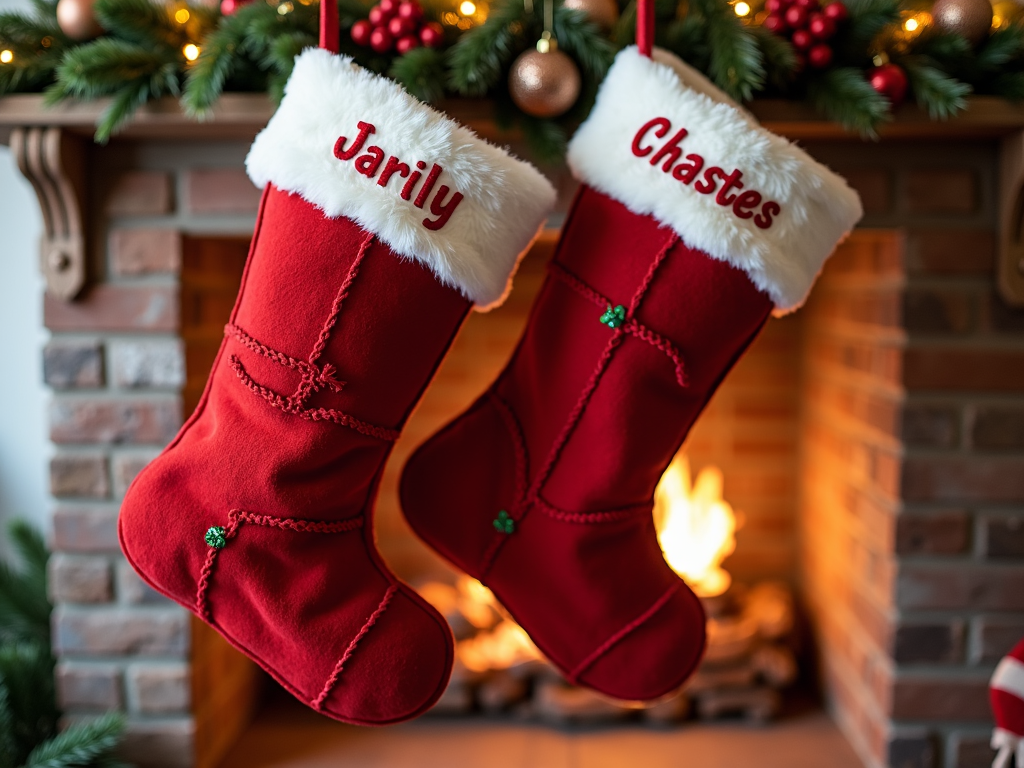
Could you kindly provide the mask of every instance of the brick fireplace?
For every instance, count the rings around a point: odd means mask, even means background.
[[[867,214],[861,227],[833,257],[803,311],[770,323],[705,411],[685,446],[694,467],[715,463],[724,470],[726,497],[744,516],[735,554],[724,564],[737,581],[777,577],[795,584],[812,622],[827,705],[868,767],[977,768],[991,764],[986,680],[998,658],[1024,633],[1024,308],[1024,264],[1019,239],[1023,111],[979,99],[963,119],[936,125],[907,110],[879,143],[859,142],[787,104],[762,103],[754,109],[771,128],[797,139],[860,190]],[[72,718],[116,707],[130,713],[126,757],[142,766],[215,766],[245,725],[259,680],[252,666],[203,626],[141,584],[118,553],[115,530],[119,500],[134,475],[172,436],[198,399],[239,281],[259,196],[240,168],[249,142],[271,111],[261,96],[228,96],[210,124],[187,123],[170,102],[148,106],[124,135],[104,148],[87,141],[98,110],[91,105],[44,113],[36,96],[0,99],[0,139],[10,143],[47,216],[41,264],[49,285],[44,319],[53,336],[43,353],[44,378],[53,391],[50,415],[54,622],[60,703]],[[395,488],[399,467],[412,449],[483,390],[503,364],[521,329],[556,236],[548,234],[525,261],[510,300],[500,311],[471,318],[397,446],[384,479],[376,528],[385,557],[407,579],[440,573],[441,565],[418,544],[400,518]],[[453,105],[454,113],[486,135],[494,128],[479,106]],[[563,208],[573,186],[559,170]]]

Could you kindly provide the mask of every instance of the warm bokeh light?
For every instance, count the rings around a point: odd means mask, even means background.
[[[712,597],[724,593],[731,585],[731,577],[719,564],[735,550],[736,517],[731,507],[723,498],[723,474],[717,467],[705,467],[692,485],[688,459],[681,453],[675,458],[662,477],[655,492],[655,521],[659,541],[667,563],[685,580],[699,597]]]
[[[909,32],[916,31],[919,27],[919,21],[915,18],[908,18],[904,23],[904,29]]]
[[[471,0],[463,0],[459,6],[460,13],[465,16],[472,16],[476,13],[477,7]]]
[[[201,51],[199,47],[191,42],[183,47],[182,52],[188,62],[194,62],[199,56]]]
[[[4,49],[6,50],[0,51],[0,63],[7,64],[11,63],[14,58],[13,52],[10,50]]]
[[[182,24],[187,23],[190,18],[190,12],[185,8],[180,8],[175,12],[174,17],[177,23]]]
[[[751,12],[751,8],[749,4],[741,1],[742,2],[738,2],[734,5],[734,9],[737,16],[743,17],[747,16]]]

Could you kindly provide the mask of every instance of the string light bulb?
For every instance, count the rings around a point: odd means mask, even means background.
[[[200,47],[193,43],[189,43],[183,47],[182,52],[187,61],[192,62],[198,59],[201,52]]]
[[[907,19],[904,23],[904,29],[908,32],[912,32],[916,31],[919,27],[919,21],[915,18],[912,17]]]
[[[463,0],[459,6],[460,13],[464,16],[473,16],[476,12],[477,9],[475,4],[470,0]]]
[[[190,18],[190,12],[185,8],[181,8],[176,11],[174,15],[175,21],[179,24],[183,25],[187,23]]]
[[[734,10],[736,15],[740,17],[744,17],[750,14],[751,8],[749,4],[741,0],[734,5]]]
[[[8,49],[0,51],[0,63],[5,64],[9,64],[14,60],[14,55],[12,51]]]

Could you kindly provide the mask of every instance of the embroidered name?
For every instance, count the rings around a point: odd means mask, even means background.
[[[734,215],[741,219],[752,219],[757,228],[768,229],[773,225],[773,218],[781,213],[780,203],[770,200],[765,201],[760,191],[750,189],[740,192],[744,188],[742,171],[735,169],[729,172],[718,166],[705,167],[705,158],[697,153],[687,154],[682,162],[678,162],[684,153],[679,145],[689,133],[684,127],[680,129],[656,151],[653,144],[643,145],[649,133],[658,139],[664,139],[672,128],[671,121],[664,117],[657,117],[644,124],[633,138],[632,151],[636,157],[645,157],[652,155],[649,162],[653,166],[661,165],[661,170],[685,185],[693,184],[693,189],[700,194],[708,195],[715,194],[715,200],[721,206],[730,207]]]
[[[361,121],[356,124],[360,132],[346,149],[347,137],[340,136],[334,146],[333,155],[341,161],[353,160],[356,171],[370,179],[376,178],[378,186],[386,188],[394,175],[399,177],[397,184],[402,184],[399,194],[403,200],[412,200],[415,207],[423,209],[444,169],[435,162],[417,192],[416,188],[427,166],[425,161],[416,161],[416,171],[393,154],[385,160],[386,153],[379,146],[369,145],[364,154],[359,154],[370,135],[377,131],[374,125]],[[452,190],[446,185],[441,185],[430,201],[428,211],[437,218],[423,218],[422,225],[433,232],[445,226],[464,197],[462,193]],[[452,195],[445,201],[450,191]]]

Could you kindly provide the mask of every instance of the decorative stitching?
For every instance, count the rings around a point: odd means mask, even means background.
[[[321,692],[311,705],[316,711],[322,711],[323,704],[339,680],[345,665],[353,654],[358,644],[374,625],[387,608],[397,589],[396,585],[390,584],[377,608],[352,640],[339,660]]]
[[[374,239],[373,232],[367,232],[333,303],[331,313],[326,321],[319,337],[309,358],[309,364],[315,364],[324,350],[329,340],[332,329],[336,323],[341,311],[342,304],[347,297],[357,275],[360,267],[370,246]]]
[[[247,372],[237,355],[230,355],[230,365],[244,386],[276,408],[310,421],[330,421],[350,428],[364,435],[391,442],[395,441],[400,435],[399,431],[370,424],[338,410],[321,408],[315,409],[303,408],[291,398],[287,398],[255,382]]]
[[[627,330],[626,325],[612,330],[612,334],[601,355],[590,378],[584,387],[564,426],[554,442],[546,460],[529,489],[522,514],[517,522],[521,522],[529,512],[531,506],[539,497],[540,489],[548,478],[564,446],[575,427],[609,362],[615,349],[621,342]],[[678,235],[673,231],[655,257],[631,301],[628,310],[628,317],[632,317],[649,287],[658,269],[678,240]],[[497,533],[485,554],[480,578],[485,577],[491,568],[507,537]]]
[[[243,522],[265,527],[274,527],[299,532],[328,533],[344,533],[363,527],[363,516],[332,522],[313,521],[295,518],[284,518],[258,514],[241,510],[231,510],[228,514],[228,526],[222,530],[225,544],[236,536],[239,528]],[[206,621],[210,621],[207,594],[215,565],[222,548],[210,545],[198,582],[195,611],[199,617]]]
[[[534,505],[545,514],[552,518],[563,522],[587,524],[596,524],[616,522],[645,514],[651,514],[651,504],[643,504],[616,510],[612,510],[584,513],[571,512],[557,508],[537,494],[534,499]]]
[[[625,308],[620,305],[612,307],[612,302],[563,266],[551,261],[548,266],[549,271],[575,291],[598,306],[607,308],[599,321],[613,329],[622,326],[630,334],[662,351],[674,363],[677,382],[684,387],[688,385],[682,356],[674,344],[661,335],[631,317],[625,322]],[[618,309],[623,309],[620,317]]]
[[[676,591],[681,587],[683,582],[680,580],[675,583],[642,614],[610,637],[582,661],[571,673],[567,679],[569,683],[577,684],[580,675],[607,653],[619,642],[640,626],[664,606]]]

